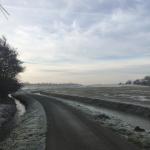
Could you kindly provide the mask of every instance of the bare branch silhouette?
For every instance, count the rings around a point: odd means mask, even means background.
[[[6,19],[8,19],[9,14],[10,15],[8,11],[0,4],[0,10],[2,14],[3,14]]]

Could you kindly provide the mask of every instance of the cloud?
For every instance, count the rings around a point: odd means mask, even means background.
[[[2,0],[2,4],[7,8],[11,15],[8,21],[3,18],[0,21],[0,30],[1,34],[6,36],[13,47],[17,47],[21,58],[24,61],[29,69],[25,73],[23,78],[28,75],[28,80],[32,80],[30,77],[31,73],[29,71],[31,67],[34,71],[31,71],[33,76],[37,75],[38,70],[41,70],[44,65],[46,66],[45,71],[47,76],[52,72],[57,74],[57,79],[61,80],[62,73],[67,75],[72,74],[72,78],[70,77],[69,81],[72,79],[80,82],[84,79],[82,77],[75,80],[75,75],[81,76],[88,72],[90,77],[87,80],[95,82],[95,76],[99,77],[99,74],[104,72],[110,74],[110,72],[114,73],[113,70],[117,69],[116,77],[118,77],[124,67],[129,76],[131,75],[131,68],[135,68],[133,66],[144,66],[143,74],[147,74],[148,70],[147,65],[149,65],[148,61],[150,56],[150,28],[149,30],[150,20],[149,10],[150,2],[139,0],[97,0],[93,1],[89,0],[54,0],[56,1],[48,0],[37,0],[36,2],[29,0],[19,1],[21,0],[15,0],[12,2],[8,0]],[[105,82],[118,79],[109,79],[108,75],[107,80]],[[40,80],[44,74],[40,73]],[[140,71],[143,67],[139,67]]]

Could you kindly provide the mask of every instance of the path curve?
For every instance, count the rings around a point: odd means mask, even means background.
[[[62,103],[55,98],[40,95],[30,94],[30,96],[34,98],[40,102],[43,106],[46,112],[48,126],[47,133],[46,150],[140,150],[133,145],[129,143],[123,138],[119,136],[113,132],[109,129],[103,127],[89,119],[89,118],[80,112],[77,111],[77,110]]]

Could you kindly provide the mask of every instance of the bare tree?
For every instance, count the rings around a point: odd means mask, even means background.
[[[7,97],[8,95],[9,94],[15,92],[21,87],[21,84],[17,79],[18,72],[19,73],[23,71],[22,62],[17,58],[18,54],[14,48],[10,47],[9,43],[8,45],[6,39],[6,38],[2,37],[4,38],[0,39],[0,96],[2,99]]]
[[[0,11],[4,16],[7,20],[9,15],[10,15],[8,11],[0,4]]]

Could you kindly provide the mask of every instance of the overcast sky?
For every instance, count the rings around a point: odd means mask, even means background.
[[[122,82],[131,79],[141,78],[146,75],[150,75],[150,0],[35,0],[37,1],[29,0],[0,0],[0,2],[8,11],[11,15],[7,21],[0,13],[0,34],[6,36],[10,44],[18,50],[21,59],[26,67],[25,72],[19,76],[23,81],[34,82],[51,82],[60,83],[69,82],[89,84],[112,83]]]

